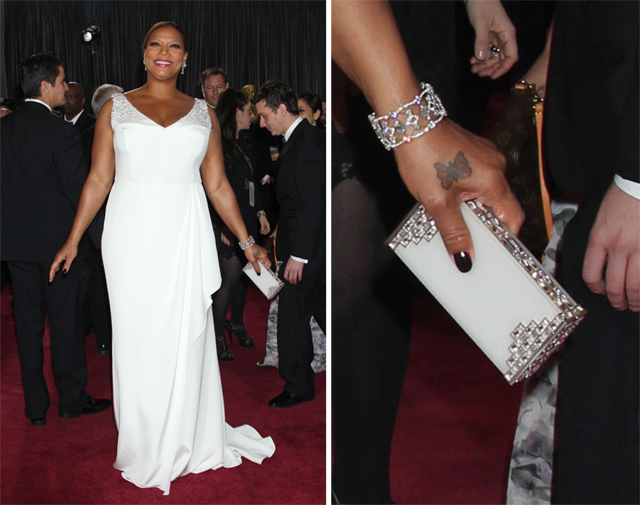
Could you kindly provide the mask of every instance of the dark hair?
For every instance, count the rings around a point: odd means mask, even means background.
[[[234,156],[239,159],[239,155],[236,151],[235,147],[236,143],[236,134],[237,126],[236,111],[240,110],[250,102],[249,98],[243,93],[232,88],[229,88],[221,93],[219,99],[216,111],[221,130],[221,136],[225,162],[227,166],[232,167],[234,163]]]
[[[210,77],[214,75],[222,75],[225,85],[227,82],[227,76],[225,72],[222,68],[216,67],[212,67],[203,71],[200,77],[201,86],[205,86],[205,81]]]
[[[298,94],[296,98],[298,100],[302,99],[307,103],[314,113],[318,111],[322,112],[322,101],[318,95],[305,91]]]
[[[301,99],[305,101],[307,105],[311,108],[313,114],[319,111],[321,114],[322,110],[322,101],[320,96],[307,91],[303,91],[296,96],[299,101]],[[321,120],[319,115],[318,118],[315,122],[315,125],[325,130],[325,124]]]
[[[21,85],[25,98],[36,98],[41,96],[40,86],[42,81],[48,82],[55,87],[55,82],[61,71],[63,64],[61,60],[53,53],[42,53],[33,55],[26,59],[22,64],[22,69]]]
[[[148,41],[152,33],[158,29],[164,27],[169,26],[175,29],[180,33],[183,40],[184,50],[186,52],[188,52],[188,41],[187,37],[185,33],[175,22],[171,21],[162,21],[153,25],[147,33],[143,42],[143,50],[147,48]]]
[[[290,114],[298,115],[299,111],[297,103],[297,99],[291,87],[282,81],[276,80],[270,80],[263,84],[256,96],[254,101],[256,104],[263,100],[265,100],[267,106],[274,111],[283,103]]]

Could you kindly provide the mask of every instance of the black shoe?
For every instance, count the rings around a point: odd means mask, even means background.
[[[111,349],[110,345],[106,344],[102,344],[97,346],[97,354],[99,355],[106,356],[111,354]]]
[[[76,418],[82,415],[98,414],[108,409],[112,406],[112,401],[107,399],[95,399],[90,397],[84,407],[79,410],[72,412],[59,412],[59,417],[62,419],[71,419]]]
[[[233,361],[234,357],[232,352],[228,350],[226,343],[225,335],[224,334],[220,336],[216,336],[216,343],[218,358],[219,361]]]
[[[255,341],[247,335],[246,329],[244,325],[235,325],[229,320],[225,320],[225,328],[229,333],[230,342],[232,345],[232,334],[235,334],[239,342],[242,347],[252,347],[255,345]]]
[[[288,391],[283,391],[282,393],[268,402],[268,406],[276,408],[284,408],[293,407],[305,402],[311,401],[315,399],[315,395],[305,396],[294,395]]]
[[[30,418],[30,422],[32,426],[36,427],[38,426],[42,426],[46,425],[46,418],[44,417],[36,419],[34,419]]]

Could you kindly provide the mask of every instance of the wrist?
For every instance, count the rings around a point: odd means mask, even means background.
[[[394,149],[406,143],[410,143],[415,139],[436,128],[439,122],[445,118],[447,113],[438,96],[430,85],[426,83],[421,83],[421,92],[417,94],[409,101],[385,115],[379,116],[373,113],[368,116],[374,130],[384,147],[388,150]]]
[[[238,243],[242,251],[243,250],[244,251],[254,245],[255,245],[255,241],[253,237],[249,236],[246,240],[242,241],[239,241]]]

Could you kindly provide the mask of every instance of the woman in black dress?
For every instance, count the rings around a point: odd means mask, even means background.
[[[250,234],[256,235],[259,230],[264,236],[271,231],[254,178],[255,158],[242,131],[249,129],[253,113],[250,99],[240,91],[229,88],[220,97],[216,111],[220,123],[226,175],[235,193],[245,225]],[[219,361],[233,361],[233,353],[227,349],[224,331],[225,327],[229,332],[230,343],[234,333],[242,347],[252,347],[255,341],[248,336],[243,321],[243,317],[249,279],[241,270],[246,262],[238,247],[236,238],[211,207],[222,279],[222,285],[213,297],[213,315],[217,341]],[[225,320],[229,304],[231,308],[231,320]]]

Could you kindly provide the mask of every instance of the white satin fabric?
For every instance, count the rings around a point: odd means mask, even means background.
[[[257,431],[248,425],[232,428],[225,423],[224,407],[211,311],[211,296],[221,283],[215,241],[199,170],[207,148],[211,125],[205,101],[197,100],[191,112],[165,129],[137,111],[122,94],[114,96],[111,122],[114,132],[116,175],[108,202],[103,236],[102,251],[110,298],[113,324],[113,376],[114,412],[118,433],[117,458],[114,464],[125,479],[142,488],[157,487],[168,495],[171,481],[186,474],[239,465],[242,457],[258,463],[275,452],[271,437],[262,438]]]

